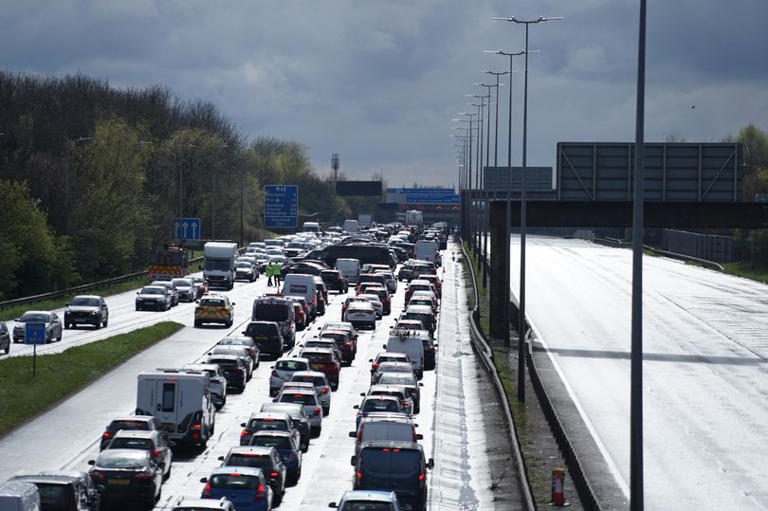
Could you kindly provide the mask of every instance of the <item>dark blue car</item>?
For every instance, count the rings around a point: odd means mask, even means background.
[[[274,447],[285,465],[288,473],[288,479],[287,483],[292,486],[297,484],[301,474],[302,460],[302,453],[299,445],[296,444],[294,436],[290,433],[285,431],[265,430],[260,430],[253,434],[251,438],[250,446],[257,446]]]
[[[223,466],[214,470],[209,477],[201,479],[206,485],[200,498],[207,499],[220,499],[224,497],[234,504],[237,511],[271,511],[273,496],[272,490],[261,469],[253,467],[233,466]]]

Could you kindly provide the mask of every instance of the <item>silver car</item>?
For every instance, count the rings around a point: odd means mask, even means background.
[[[16,319],[16,323],[13,329],[13,342],[24,342],[26,335],[26,323],[43,323],[45,326],[45,342],[61,341],[62,335],[62,323],[60,318],[55,312],[37,311],[27,311],[21,317]]]
[[[311,429],[312,437],[318,437],[322,429],[322,421],[323,417],[321,404],[318,399],[316,391],[309,389],[295,389],[291,388],[282,390],[273,401],[277,403],[294,403],[303,405],[306,413],[309,419]]]
[[[193,302],[197,300],[198,296],[197,288],[194,281],[190,276],[186,278],[175,278],[171,280],[171,282],[178,294],[181,301]]]
[[[294,381],[290,381],[283,384],[283,386],[280,392],[281,394],[287,392],[294,390],[309,390],[315,393],[318,401],[321,404],[322,412],[323,417],[327,416],[326,408],[323,403],[321,396],[320,390],[315,387],[313,383],[309,382]]]
[[[323,408],[323,413],[327,416],[330,410],[332,390],[328,381],[324,373],[316,371],[300,371],[293,374],[291,382],[305,382],[312,383],[318,391],[321,404]]]
[[[269,389],[270,396],[276,396],[284,383],[291,380],[295,372],[302,371],[306,371],[311,370],[309,360],[305,358],[281,358],[276,361],[275,365],[271,366],[272,371],[270,376]]]

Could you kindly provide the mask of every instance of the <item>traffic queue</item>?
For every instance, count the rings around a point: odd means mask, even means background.
[[[43,500],[61,498],[64,493],[50,488],[77,488],[78,509],[112,509],[128,503],[144,509],[153,509],[172,470],[174,449],[203,451],[215,433],[217,412],[223,409],[232,395],[246,393],[248,383],[264,361],[270,360],[269,401],[263,403],[242,424],[238,443],[217,459],[221,465],[201,480],[200,494],[181,498],[172,509],[270,510],[280,505],[288,489],[301,479],[303,456],[322,433],[324,419],[331,413],[349,413],[332,407],[333,393],[338,390],[344,368],[354,365],[363,328],[373,330],[384,316],[399,314],[385,344],[370,362],[370,386],[354,409],[355,429],[348,434],[354,441],[350,462],[353,467],[351,488],[328,506],[348,511],[370,503],[375,509],[424,510],[427,504],[427,472],[434,464],[424,454],[413,418],[421,411],[420,381],[426,371],[435,369],[441,280],[438,276],[439,254],[437,260],[405,260],[396,278],[393,264],[363,262],[350,256],[332,268],[323,260],[274,255],[265,261],[270,274],[283,285],[253,300],[250,320],[243,325],[241,335],[227,335],[198,357],[181,366],[139,373],[134,414],[114,418],[107,424],[99,442],[100,454],[90,461],[91,469],[85,472],[18,475],[15,480],[36,485]],[[232,327],[235,303],[225,294],[198,288],[190,276],[195,301],[194,326],[199,329],[212,322]],[[353,286],[355,295],[343,299],[341,318],[324,322],[314,335],[296,336],[325,314],[331,288],[341,295]],[[393,311],[392,299],[398,289],[398,280],[407,281],[403,310]],[[164,303],[174,289],[154,281],[149,288],[162,288]],[[254,270],[267,250],[252,250]],[[275,271],[275,258],[283,264],[278,277]],[[366,245],[358,240],[352,247]]]

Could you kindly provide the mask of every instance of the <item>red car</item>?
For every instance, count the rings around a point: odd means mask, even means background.
[[[382,303],[383,309],[383,314],[388,316],[391,312],[391,297],[387,289],[379,285],[369,284],[364,284],[361,288],[358,294],[375,294],[379,299]]]
[[[310,362],[310,369],[324,373],[329,381],[332,390],[337,390],[339,383],[339,377],[341,365],[333,350],[325,348],[305,348],[300,352],[299,357],[308,359]]]
[[[357,348],[356,341],[353,340],[349,332],[341,330],[326,330],[320,333],[320,338],[332,339],[339,350],[342,360],[347,366],[351,366],[356,354]]]

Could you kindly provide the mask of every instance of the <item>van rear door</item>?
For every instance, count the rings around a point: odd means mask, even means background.
[[[179,417],[180,399],[180,388],[179,381],[175,378],[170,377],[162,379],[155,380],[155,407],[154,414],[161,422],[163,429],[171,433],[176,433],[176,427],[180,421]]]

